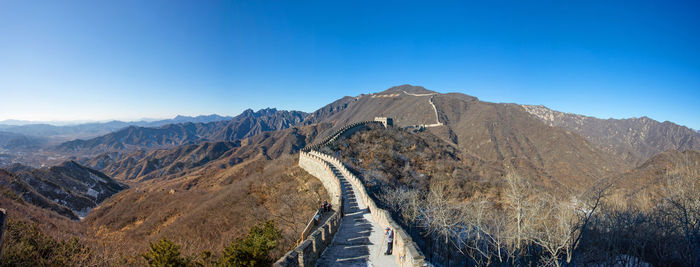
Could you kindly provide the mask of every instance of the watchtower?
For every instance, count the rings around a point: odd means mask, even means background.
[[[393,125],[393,119],[388,117],[376,117],[375,116],[374,121],[381,122],[384,126],[385,128],[392,127]]]

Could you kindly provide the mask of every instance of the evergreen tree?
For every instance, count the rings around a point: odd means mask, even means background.
[[[150,243],[150,250],[141,256],[148,262],[149,266],[187,266],[189,261],[185,258],[180,255],[180,246],[169,240],[168,241],[165,237],[156,243]]]
[[[277,240],[281,238],[280,232],[273,221],[265,221],[267,222],[252,227],[248,234],[245,238],[238,238],[227,247],[224,250],[221,260],[222,265],[227,266],[268,266],[272,264],[273,260],[268,253],[277,246]]]

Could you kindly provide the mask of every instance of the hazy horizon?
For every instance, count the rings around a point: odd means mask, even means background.
[[[172,116],[167,117],[155,118],[149,117],[127,118],[120,118],[89,120],[26,120],[8,119],[4,119],[0,120],[0,124],[11,125],[43,124],[49,124],[57,126],[66,125],[74,125],[88,123],[104,123],[114,121],[130,122],[147,121],[145,122],[164,120],[173,119],[179,116],[186,116],[190,117],[205,116],[217,115],[223,117],[232,117],[236,115],[224,114],[199,114],[193,115],[181,114],[177,114]]]
[[[634,5],[618,4],[605,1],[581,4],[544,2],[530,3],[515,2],[494,6],[466,3],[424,5],[404,2],[302,3],[148,1],[93,2],[89,1],[10,1],[0,11],[0,59],[0,94],[4,102],[0,107],[0,120],[65,121],[131,121],[149,118],[167,119],[179,115],[193,116],[207,114],[234,116],[249,108],[256,110],[267,107],[311,112],[341,97],[381,91],[395,85],[414,84],[439,92],[458,92],[477,97],[482,101],[543,105],[555,110],[595,117],[620,119],[646,116],[659,121],[668,121],[700,130],[700,18],[696,15],[700,9],[696,2],[670,4],[641,1]]]

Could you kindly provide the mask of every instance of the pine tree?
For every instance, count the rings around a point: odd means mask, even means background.
[[[227,247],[224,250],[221,262],[223,266],[267,266],[271,265],[273,261],[269,254],[277,245],[277,241],[281,236],[280,232],[273,221],[266,221],[265,223],[253,226],[245,238],[238,238]]]

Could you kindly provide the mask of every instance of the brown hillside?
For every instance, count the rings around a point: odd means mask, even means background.
[[[324,121],[334,123],[334,130],[348,123],[372,119],[376,116],[386,116],[394,118],[394,124],[398,127],[437,124],[435,112],[429,101],[432,96],[432,101],[437,108],[439,120],[444,125],[426,128],[444,140],[457,146],[462,152],[478,160],[496,164],[505,169],[514,169],[523,174],[544,183],[563,186],[562,189],[584,186],[598,179],[623,172],[632,167],[607,151],[601,150],[580,135],[558,127],[548,126],[518,105],[481,102],[477,98],[458,93],[442,94],[432,92],[421,87],[403,85],[375,94],[358,96],[342,109],[327,117]],[[322,136],[331,133],[327,130]]]
[[[381,116],[387,116],[394,119],[394,124],[400,127],[424,124],[430,124],[435,123],[435,115],[432,107],[428,102],[429,96],[414,96],[403,93],[404,89],[408,92],[431,93],[421,87],[407,86],[393,87],[383,92],[366,95],[362,95],[349,99],[347,97],[340,100],[342,103],[341,108],[337,107],[339,103],[334,102],[335,106],[327,106],[321,109],[324,111],[321,116],[314,113],[309,117],[314,118],[313,122],[332,122],[334,125],[333,129],[323,134],[325,136],[333,131],[353,122],[372,120],[376,117]]]
[[[464,152],[490,162],[499,162],[506,168],[514,168],[526,176],[535,177],[568,186],[580,187],[585,186],[598,179],[621,172],[630,167],[611,154],[601,150],[579,135],[561,128],[548,126],[535,118],[519,106],[511,104],[503,104],[482,102],[470,97],[457,94],[436,95],[434,101],[445,124],[454,135],[453,137],[441,135],[446,139],[454,141]]]
[[[76,220],[86,215],[89,211],[107,198],[126,187],[100,172],[83,166],[72,161],[68,161],[54,167],[35,169],[27,167],[22,168],[14,166],[15,173],[10,173],[0,168],[0,183],[10,189],[17,195],[26,202],[45,209],[51,210],[68,218]]]
[[[96,239],[105,244],[108,250],[128,256],[142,252],[150,242],[165,237],[183,245],[183,253],[192,255],[205,250],[219,252],[234,239],[245,234],[252,225],[271,219],[275,221],[282,231],[284,237],[273,256],[278,257],[294,245],[294,241],[305,225],[321,199],[326,199],[326,194],[320,182],[296,166],[296,157],[289,155],[273,160],[268,160],[260,156],[237,165],[199,175],[188,175],[171,180],[153,180],[144,182],[133,188],[118,194],[92,211],[84,221],[96,234]]]
[[[700,180],[700,151],[696,150],[689,150],[681,152],[677,150],[668,150],[654,156],[636,168],[616,177],[611,178],[610,181],[614,193],[625,202],[636,203],[642,206],[646,206],[660,198],[662,190],[669,183],[673,183],[677,173],[694,176],[696,180]]]
[[[206,142],[194,145],[185,145],[166,150],[144,151],[137,151],[124,156],[112,153],[102,155],[89,160],[85,164],[100,169],[116,179],[132,182],[157,178],[171,179],[185,175],[203,172],[209,169],[220,169],[230,167],[249,159],[261,156],[266,159],[273,159],[286,154],[293,154],[308,144],[317,134],[330,126],[329,124],[316,125],[294,127],[279,131],[263,133],[233,142]]]
[[[595,144],[601,149],[606,150],[634,165],[643,163],[648,159],[657,154],[670,149],[682,151],[690,149],[700,150],[700,134],[689,128],[669,122],[659,122],[646,117],[626,119],[602,119],[551,110],[543,106],[532,106],[522,105],[526,110],[547,124],[553,126],[561,127],[577,133],[583,136]]]

